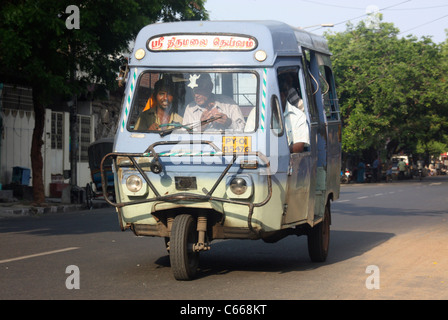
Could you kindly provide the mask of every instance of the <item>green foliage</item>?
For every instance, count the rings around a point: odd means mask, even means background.
[[[401,148],[411,153],[420,152],[424,149],[426,154],[430,152],[429,147],[425,149],[421,146],[437,145],[448,150],[447,132],[448,128],[448,96],[447,77],[448,73],[447,54],[447,42],[443,45],[436,45],[428,38],[418,39],[414,37],[398,38],[399,31],[390,23],[380,23],[377,29],[367,28],[364,22],[360,22],[356,28],[349,25],[345,32],[333,34],[326,34],[333,57],[333,63],[340,101],[343,124],[343,151],[354,153],[369,149],[382,150],[387,147],[390,154]]]
[[[70,94],[82,92],[91,83],[101,84],[110,89],[114,88],[116,74],[121,63],[119,56],[127,50],[129,42],[134,39],[139,30],[145,25],[159,21],[193,20],[208,19],[204,6],[205,0],[122,0],[118,1],[106,0],[92,0],[88,1],[72,0],[23,0],[21,1],[5,1],[0,10],[0,73],[5,80],[15,83],[22,83],[34,86],[41,86],[46,102],[56,92],[62,94]],[[76,5],[80,12],[80,29],[67,29],[65,22],[67,17],[66,8],[70,5]],[[77,72],[76,82],[70,81],[70,71],[76,67]]]
[[[158,21],[193,20],[207,19],[207,14],[204,9],[204,0],[90,0],[86,1],[72,0],[3,0],[0,9],[0,74],[2,82],[32,86],[33,92],[33,102],[35,114],[35,127],[33,132],[31,152],[33,179],[33,191],[34,201],[40,203],[45,201],[42,173],[42,138],[45,119],[45,106],[60,95],[72,96],[87,91],[88,86],[92,84],[101,89],[114,89],[116,85],[116,76],[121,64],[121,54],[127,51],[129,43],[143,26]],[[79,8],[79,29],[66,28],[66,20],[73,12],[66,13],[66,7],[74,5]]]

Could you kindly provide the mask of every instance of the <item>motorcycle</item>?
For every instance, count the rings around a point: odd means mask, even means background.
[[[366,166],[365,177],[365,182],[368,182],[369,183],[373,181],[373,174],[372,169],[370,165],[368,165]]]
[[[418,169],[418,174],[419,180],[422,180],[423,178],[423,162],[420,160],[419,160],[417,165]]]
[[[346,184],[350,183],[350,182],[352,179],[352,172],[350,170],[346,169],[345,171],[341,171],[341,183]]]

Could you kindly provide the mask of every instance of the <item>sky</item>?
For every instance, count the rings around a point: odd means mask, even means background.
[[[296,27],[301,27],[308,31],[321,35],[326,31],[335,32],[342,32],[346,30],[346,25],[349,20],[355,26],[362,20],[368,19],[368,12],[380,12],[383,16],[382,22],[393,23],[400,31],[399,36],[406,36],[410,34],[420,39],[423,36],[432,36],[432,40],[436,43],[441,43],[447,39],[445,29],[448,29],[448,0],[312,0],[207,0],[204,7],[209,13],[210,20],[277,20]],[[332,28],[320,27],[321,24],[334,24]]]

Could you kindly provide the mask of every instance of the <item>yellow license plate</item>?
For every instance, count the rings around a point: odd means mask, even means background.
[[[250,136],[223,136],[222,141],[222,146],[223,153],[247,153],[252,151],[251,147],[252,145],[252,141]]]

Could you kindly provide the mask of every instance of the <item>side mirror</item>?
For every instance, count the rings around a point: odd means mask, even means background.
[[[128,64],[127,59],[122,59],[124,60],[123,62],[124,64],[120,66],[118,77],[116,79],[118,82],[119,87],[121,87],[125,85],[128,73],[129,73],[129,68]]]

